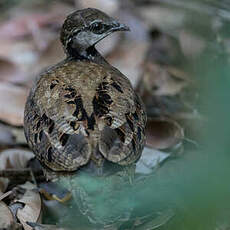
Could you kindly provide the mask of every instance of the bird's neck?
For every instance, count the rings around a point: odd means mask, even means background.
[[[70,54],[70,51],[69,54],[69,58],[77,60],[86,60],[94,62],[98,64],[100,64],[109,65],[109,64],[102,55],[98,52],[94,46],[92,46],[87,49],[79,52],[79,50],[77,49],[72,49]]]

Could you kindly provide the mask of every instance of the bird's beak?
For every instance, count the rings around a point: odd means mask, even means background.
[[[95,41],[94,45],[98,43],[100,41],[114,32],[119,31],[130,31],[130,28],[127,26],[123,24],[121,24],[117,22],[113,22],[112,24],[112,28],[111,28],[106,32],[103,34],[102,35],[99,39]]]
[[[130,31],[130,28],[124,24],[116,23],[118,24],[114,27],[112,29],[113,33],[115,31]]]

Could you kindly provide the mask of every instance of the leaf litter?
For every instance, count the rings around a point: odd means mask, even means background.
[[[0,178],[0,229],[3,225],[6,229],[65,230],[69,228],[61,228],[55,225],[43,224],[41,217],[46,215],[41,208],[42,200],[46,206],[54,205],[50,210],[55,213],[57,207],[61,210],[65,203],[71,202],[71,192],[46,181],[42,176],[42,169],[40,165],[35,159],[25,140],[23,132],[23,115],[26,98],[34,79],[43,69],[56,63],[63,59],[65,55],[58,39],[60,27],[66,15],[77,7],[94,7],[99,8],[130,25],[133,32],[128,35],[117,34],[98,45],[98,49],[107,57],[108,61],[128,77],[142,98],[146,106],[148,116],[147,131],[146,129],[147,141],[143,153],[135,168],[135,175],[150,175],[160,168],[164,161],[169,160],[177,147],[182,145],[190,131],[191,127],[187,125],[192,119],[200,120],[201,115],[197,111],[196,102],[186,99],[186,93],[196,91],[196,82],[191,72],[187,68],[186,60],[199,56],[204,50],[206,45],[205,41],[195,37],[187,31],[182,29],[185,15],[181,12],[175,17],[174,11],[164,8],[160,4],[138,7],[132,2],[126,3],[116,0],[102,0],[86,1],[76,0],[62,3],[48,4],[40,3],[39,7],[35,4],[27,8],[21,5],[8,9],[8,18],[1,19],[0,32],[0,125],[0,175],[5,176]],[[170,211],[154,220],[147,220],[138,225],[138,217],[134,223],[134,229],[154,229],[163,225],[172,218],[174,214]],[[172,34],[165,33],[176,25],[175,30]],[[190,43],[197,43],[195,49],[190,48]],[[174,36],[179,29],[179,36]],[[60,218],[61,213],[57,214],[56,218]]]

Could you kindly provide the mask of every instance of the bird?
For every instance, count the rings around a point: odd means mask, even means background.
[[[37,159],[40,161],[41,165],[55,172],[73,172],[87,165],[91,162],[98,167],[103,167],[105,161],[121,166],[125,166],[135,164],[140,157],[145,143],[145,135],[146,115],[144,106],[141,100],[134,90],[128,78],[122,74],[119,70],[109,64],[101,54],[96,50],[95,45],[104,38],[116,31],[130,31],[129,27],[119,22],[98,9],[90,8],[75,11],[66,17],[60,32],[60,39],[67,57],[60,62],[53,66],[49,67],[38,76],[28,96],[25,107],[24,118],[24,133],[29,146],[33,151]]]

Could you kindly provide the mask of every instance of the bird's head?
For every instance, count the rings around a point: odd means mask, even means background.
[[[128,31],[129,29],[125,24],[121,24],[111,17],[107,15],[98,9],[90,8],[79,10],[74,12],[67,17],[62,27],[60,39],[68,56],[69,55],[76,51],[81,55],[84,56],[88,49],[93,46],[101,40],[112,33],[116,31]]]

